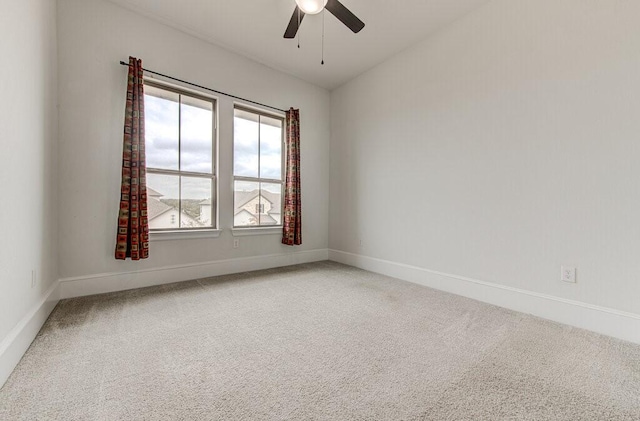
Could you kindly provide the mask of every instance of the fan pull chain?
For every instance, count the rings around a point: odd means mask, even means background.
[[[326,9],[323,9],[322,14],[322,52],[321,65],[324,65],[324,46],[325,26],[325,13]]]
[[[298,49],[300,48],[300,9],[301,8],[297,7],[298,28],[297,33]]]

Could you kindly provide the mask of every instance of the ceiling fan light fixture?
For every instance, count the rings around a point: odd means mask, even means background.
[[[320,13],[324,8],[329,0],[294,0],[302,12],[306,14],[311,14],[311,15]]]

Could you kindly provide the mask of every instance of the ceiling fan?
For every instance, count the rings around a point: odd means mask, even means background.
[[[318,14],[325,8],[356,34],[366,25],[350,11],[338,0],[295,0],[296,6],[287,28],[284,34],[284,38],[294,39],[305,14]]]

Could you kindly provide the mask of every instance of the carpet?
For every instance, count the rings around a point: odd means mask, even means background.
[[[61,301],[17,367],[0,392],[0,420],[640,420],[640,346],[332,262],[323,262],[231,275]]]

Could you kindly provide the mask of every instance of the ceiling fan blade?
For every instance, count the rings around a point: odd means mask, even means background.
[[[365,24],[341,3],[337,0],[328,0],[325,8],[330,12],[344,24],[355,33],[357,33],[362,30]]]
[[[296,6],[287,28],[284,34],[284,38],[290,39],[295,38],[297,32],[299,28],[299,23],[301,24],[303,18],[305,14]],[[299,17],[298,15],[299,12]]]

